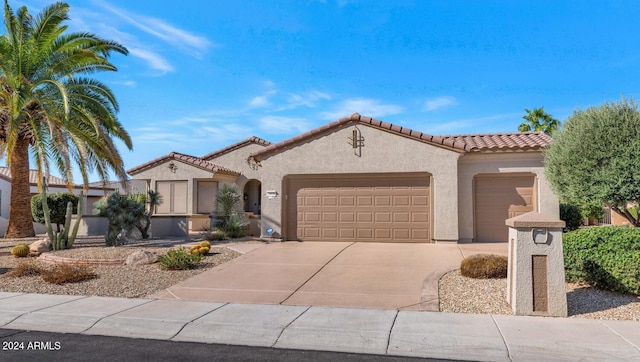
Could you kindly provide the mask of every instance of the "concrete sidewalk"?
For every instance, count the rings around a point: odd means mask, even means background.
[[[8,293],[0,293],[0,328],[30,330],[209,343],[275,347],[308,350],[320,350],[465,360],[496,361],[565,361],[572,360],[595,361],[640,361],[640,322],[626,321],[603,321],[578,319],[461,314],[415,311],[316,307],[284,305],[242,304],[149,299],[137,299]]]

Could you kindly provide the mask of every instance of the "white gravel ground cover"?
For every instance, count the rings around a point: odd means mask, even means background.
[[[475,279],[462,276],[459,270],[455,270],[444,275],[439,282],[440,310],[444,312],[512,315],[512,311],[506,300],[506,279]],[[581,318],[615,320],[631,320],[640,321],[640,297],[631,295],[599,290],[585,284],[566,283],[568,311],[569,317],[576,318]]]
[[[54,294],[140,298],[160,291],[203,272],[208,269],[229,261],[242,254],[227,248],[212,246],[210,252],[202,261],[197,269],[171,271],[162,269],[158,263],[149,265],[135,266],[120,265],[114,266],[93,266],[89,267],[98,275],[96,279],[74,283],[59,285],[44,282],[40,276],[18,277],[9,277],[9,272],[19,263],[36,263],[43,266],[49,266],[49,264],[38,261],[34,255],[24,258],[15,258],[10,253],[11,248],[22,241],[0,241],[0,292],[14,292]],[[124,259],[136,250],[146,250],[154,252],[160,255],[173,247],[178,247],[182,245],[191,245],[195,242],[183,240],[153,240],[115,247],[106,247],[103,238],[85,238],[77,241],[72,249],[50,252],[54,255],[69,258],[96,259]]]

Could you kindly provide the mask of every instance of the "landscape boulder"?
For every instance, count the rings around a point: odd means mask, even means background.
[[[43,238],[45,239],[38,240],[34,242],[29,245],[30,252],[38,255],[45,252],[51,251],[52,246],[50,242],[47,238]]]
[[[152,264],[158,261],[159,257],[156,253],[148,251],[140,250],[133,253],[128,256],[125,262],[126,265],[133,265],[131,266],[141,265]]]

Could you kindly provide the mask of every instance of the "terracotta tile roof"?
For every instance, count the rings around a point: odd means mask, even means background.
[[[520,133],[483,134],[442,136],[443,138],[452,140],[455,142],[461,142],[467,145],[470,151],[493,151],[516,150],[535,150],[540,149],[548,145],[553,138],[541,132],[522,132]]]
[[[202,159],[206,160],[210,160],[243,147],[249,144],[256,144],[264,146],[268,146],[272,144],[270,142],[255,136],[251,137],[231,145],[219,150],[209,153],[201,157]]]
[[[176,152],[172,152],[167,155],[155,159],[143,164],[127,170],[127,173],[133,175],[142,171],[160,164],[169,160],[176,160],[200,169],[214,173],[220,172],[233,175],[240,175],[240,172],[226,168],[205,160],[201,158]]]
[[[258,162],[274,153],[284,150],[336,128],[355,123],[363,124],[386,131],[399,134],[405,137],[414,139],[441,147],[448,148],[458,152],[508,151],[536,150],[545,147],[551,141],[551,137],[541,132],[508,133],[498,134],[486,134],[443,136],[434,136],[364,116],[354,112],[351,116],[342,118],[336,121],[278,143],[269,145],[262,150],[253,153],[249,156]]]
[[[67,187],[67,183],[61,178],[54,176],[49,175],[47,182],[48,185],[63,186]],[[11,173],[9,167],[0,167],[0,176],[8,181],[11,181]],[[30,184],[37,185],[38,181],[38,175],[37,170],[29,170],[29,180]]]
[[[258,161],[273,153],[281,151],[288,148],[329,131],[333,129],[356,123],[371,126],[386,131],[399,134],[403,136],[441,147],[448,148],[460,152],[468,151],[466,144],[460,141],[453,139],[447,139],[438,136],[434,136],[404,127],[395,125],[355,113],[354,112],[351,116],[341,118],[338,120],[278,143],[269,145],[262,150],[253,153],[249,156]]]
[[[67,187],[66,182],[61,178],[55,176],[49,175],[47,182],[47,186]],[[11,173],[9,167],[0,167],[0,177],[10,182],[11,182]],[[34,186],[37,185],[38,177],[37,170],[30,170],[29,175],[29,180],[30,184]],[[89,189],[98,189],[102,190],[104,187],[97,187],[94,182],[87,185]],[[73,188],[77,189],[81,189],[84,187],[81,185],[73,184]]]

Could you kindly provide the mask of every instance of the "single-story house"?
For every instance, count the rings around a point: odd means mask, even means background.
[[[480,242],[507,241],[506,219],[531,211],[537,211],[555,217],[559,216],[558,200],[545,179],[542,150],[551,140],[550,136],[537,132],[443,136],[434,136],[353,113],[354,114],[276,144],[254,137],[200,157],[174,152],[128,170],[133,179],[142,180],[164,197],[164,204],[157,208],[152,227],[154,235],[180,235],[206,227],[211,212],[215,210],[215,196],[220,183],[236,184],[243,195],[245,212],[251,214],[255,224],[255,233],[263,238],[274,237],[285,240],[316,241],[425,242]]]
[[[11,185],[11,173],[9,167],[0,167],[0,236],[4,236],[8,223],[10,205]],[[84,194],[84,215],[91,215],[93,203],[115,189],[112,187],[103,187],[96,184],[89,186]],[[47,179],[47,190],[49,194],[60,192],[70,192],[64,180],[61,178],[49,175]],[[39,193],[38,188],[38,174],[36,170],[30,170],[29,176],[30,186],[30,191],[32,196]],[[46,227],[42,224],[34,223],[34,227],[36,234],[46,233]],[[73,194],[80,194],[83,190],[82,186],[76,185],[72,187]]]

